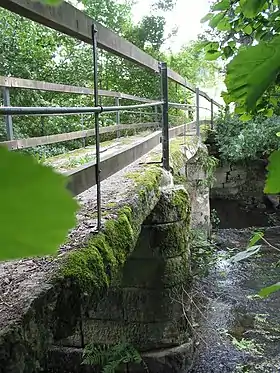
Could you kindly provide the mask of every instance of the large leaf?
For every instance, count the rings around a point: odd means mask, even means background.
[[[231,262],[235,263],[246,259],[258,253],[261,247],[261,245],[255,245],[257,246],[252,246],[247,249],[244,251],[238,253],[232,257],[230,258],[230,262]]]
[[[277,283],[276,283],[265,288],[261,289],[261,290],[258,295],[262,297],[266,297],[275,292],[280,290],[280,282],[279,282]]]
[[[264,5],[265,5],[267,0],[241,0],[240,2],[242,10],[244,14],[247,18],[252,18],[256,16],[259,12],[263,10]]]
[[[2,260],[55,253],[58,247],[65,239],[67,233],[75,224],[75,215],[78,205],[69,192],[65,189],[66,178],[56,173],[50,168],[36,163],[33,157],[12,152],[9,152],[6,148],[0,147],[0,173],[1,177],[0,190],[0,260]]]
[[[265,194],[276,194],[280,193],[280,151],[278,150],[279,151],[275,151],[270,155],[269,159],[269,163],[267,167],[268,173],[266,180],[264,191]]]
[[[264,92],[275,79],[280,69],[280,37],[276,36],[271,42],[260,42],[258,45],[249,47],[240,51],[227,66],[227,75],[225,81],[227,88],[229,97],[231,102],[235,102],[249,110],[253,109],[257,101],[262,95]]]

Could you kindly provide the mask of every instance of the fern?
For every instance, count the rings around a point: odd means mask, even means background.
[[[124,341],[122,341],[115,345],[87,345],[84,350],[83,355],[83,359],[82,364],[97,366],[102,369],[102,373],[115,373],[118,368],[123,364],[135,363],[140,364],[142,363],[144,368],[147,373],[148,371],[147,366],[141,357],[140,353],[130,344]]]

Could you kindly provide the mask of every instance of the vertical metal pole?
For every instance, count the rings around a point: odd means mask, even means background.
[[[155,114],[154,118],[156,118],[154,120],[156,124],[156,128],[158,128],[158,120],[159,122],[158,115],[158,108],[156,105],[154,108]]]
[[[120,111],[117,111],[116,114],[116,125],[120,125]],[[115,97],[115,106],[119,106],[120,104],[120,99],[119,97]],[[121,131],[117,130],[117,138],[121,137],[120,136],[120,132]]]
[[[199,88],[196,88],[196,135],[199,136],[200,136],[200,132],[199,117]]]
[[[13,133],[13,127],[12,116],[10,115],[5,115],[4,118],[6,127],[7,139],[7,140],[11,140],[14,138]],[[10,106],[10,95],[9,88],[5,87],[3,87],[3,102],[4,106]]]
[[[167,65],[164,61],[161,64],[161,93],[163,102],[162,109],[162,156],[163,168],[168,171],[169,171],[170,168],[169,163],[169,134],[168,111],[168,84]]]
[[[214,128],[214,112],[213,103],[213,99],[211,99],[211,130],[215,129]]]
[[[101,195],[100,174],[101,170],[100,169],[100,147],[99,124],[99,113],[95,111],[94,115],[95,119],[95,126],[96,148],[96,174],[97,196],[97,229],[100,230],[101,226]],[[94,86],[94,104],[96,108],[98,105],[98,75],[97,52],[97,39],[96,37],[97,31],[94,24],[92,26],[92,34],[93,56],[93,64]]]
[[[86,129],[84,127],[84,117],[82,113],[81,116],[81,124],[82,130]],[[86,147],[86,137],[83,137],[82,144],[83,147]]]

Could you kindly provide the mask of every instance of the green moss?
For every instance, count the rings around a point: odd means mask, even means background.
[[[159,197],[160,181],[162,175],[162,171],[160,167],[152,165],[152,166],[148,165],[148,167],[144,169],[144,166],[142,166],[141,170],[134,172],[126,174],[126,177],[135,181],[137,189],[138,194],[143,198],[145,198],[148,192],[154,191]]]
[[[178,213],[178,215],[182,217],[183,220],[189,220],[190,218],[190,201],[189,196],[185,190],[183,189],[178,189],[172,194],[171,203],[177,209]]]
[[[97,292],[105,287],[109,285],[112,274],[118,270],[121,265],[123,265],[128,255],[134,247],[137,236],[136,229],[132,228],[132,215],[130,207],[125,207],[120,210],[116,219],[109,220],[105,223],[105,227],[104,231],[97,234],[88,242],[87,247],[69,253],[61,269],[62,276],[71,280],[78,284],[82,291],[90,293]]]
[[[108,278],[105,271],[105,267],[103,259],[99,250],[93,245],[89,243],[89,247],[75,251],[69,253],[65,264],[61,269],[63,277],[71,280],[78,284],[81,290],[82,291],[87,292],[87,291],[91,292],[91,289],[99,289],[104,286],[108,285]]]

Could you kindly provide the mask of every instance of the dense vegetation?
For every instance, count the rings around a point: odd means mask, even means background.
[[[254,160],[262,158],[268,158],[273,151],[280,149],[280,138],[276,135],[280,130],[280,117],[275,115],[271,118],[267,118],[263,116],[256,116],[252,119],[246,122],[242,121],[238,115],[233,115],[221,113],[215,120],[216,130],[209,133],[210,137],[214,140],[219,152],[219,155],[222,161],[234,163],[238,162]]]

